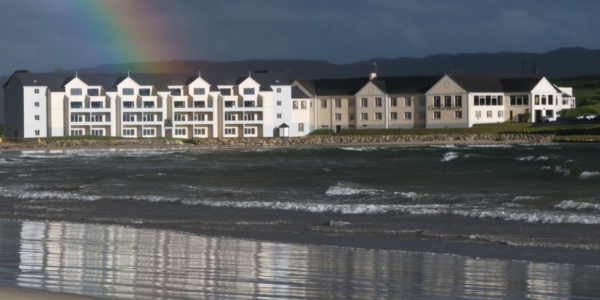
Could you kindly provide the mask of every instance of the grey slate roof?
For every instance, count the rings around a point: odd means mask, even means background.
[[[291,90],[292,99],[306,99],[310,98],[309,96],[304,93],[301,89],[295,86],[293,86]]]
[[[405,94],[424,93],[442,78],[442,76],[402,76],[400,77],[377,77],[371,82],[384,92],[390,94]],[[298,79],[299,83],[312,93],[321,96],[338,96],[345,95],[350,96],[354,95],[369,82],[368,77],[362,78],[326,79],[316,79],[310,80]]]
[[[497,93],[510,92],[529,92],[538,84],[543,77],[539,75],[496,75],[474,74],[450,74],[449,77],[453,79],[456,83],[469,92],[493,92]]]

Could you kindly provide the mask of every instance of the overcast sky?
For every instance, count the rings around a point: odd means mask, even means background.
[[[594,0],[205,0],[0,0],[0,74],[9,74],[16,69],[29,69],[33,71],[51,71],[57,68],[71,69],[95,66],[100,64],[181,59],[228,61],[251,59],[307,59],[346,63],[375,58],[422,57],[433,54],[513,51],[518,52],[544,52],[562,47],[600,48],[600,17],[600,1]]]

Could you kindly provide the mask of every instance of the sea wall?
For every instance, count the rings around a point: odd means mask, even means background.
[[[477,142],[503,142],[518,142],[547,143],[553,141],[554,135],[524,134],[432,134],[430,135],[393,135],[371,136],[315,136],[284,138],[202,138],[184,140],[179,139],[52,139],[4,139],[0,145],[0,149],[31,149],[109,147],[148,147],[181,146],[187,145],[191,147],[195,145],[202,146],[238,146],[259,147],[327,145],[332,144],[378,144],[427,143]]]

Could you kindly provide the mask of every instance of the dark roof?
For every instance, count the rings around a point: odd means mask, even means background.
[[[467,74],[450,74],[449,77],[453,79],[456,83],[469,92],[495,92],[499,93],[506,92],[524,92],[533,90],[543,77],[539,75],[507,75]]]
[[[309,96],[304,93],[301,89],[295,86],[293,86],[291,90],[292,99],[305,99],[310,98]]]
[[[261,91],[265,91],[265,92],[269,91],[271,92],[274,90],[269,86],[260,86],[259,90]]]
[[[278,128],[289,128],[289,127],[286,123],[282,123],[279,127],[278,125]]]
[[[3,87],[6,87],[13,78],[15,78],[24,86],[47,86],[50,91],[64,91],[63,83],[65,78],[65,75],[59,75],[51,73],[33,73],[27,71],[23,72],[15,72]]]
[[[163,74],[149,73],[147,74],[131,74],[129,77],[133,80],[140,85],[154,86],[155,89],[161,91],[169,91],[168,86],[173,85],[181,86],[185,85],[191,75],[183,74]]]
[[[384,92],[390,94],[403,94],[424,93],[442,78],[442,76],[403,76],[399,77],[378,77],[371,81],[376,86]],[[298,79],[297,81],[312,93],[319,96],[354,95],[369,82],[368,77],[362,78],[326,79],[316,79],[310,80]]]

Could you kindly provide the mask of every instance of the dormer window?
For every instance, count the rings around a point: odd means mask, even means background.
[[[243,91],[244,95],[254,95],[255,91],[255,89],[253,88],[244,88]]]
[[[71,91],[71,95],[74,96],[78,96],[82,95],[82,89],[80,88],[72,88]]]
[[[123,91],[123,95],[134,95],[134,89],[132,88],[124,88]]]
[[[170,92],[171,90],[171,95],[174,96],[181,96],[181,89],[171,89]]]
[[[194,88],[194,95],[205,95],[205,89],[203,88]]]
[[[140,96],[150,96],[150,91],[151,93],[150,89],[140,89],[139,92]]]
[[[99,89],[88,89],[88,96],[99,96]]]
[[[231,89],[225,88],[220,90],[221,95],[226,96],[230,96],[231,94]]]

